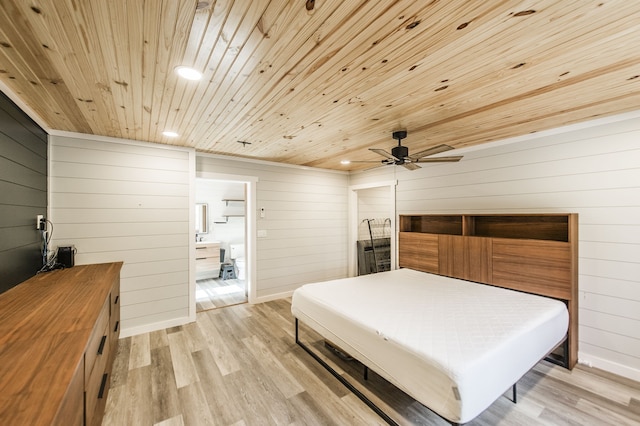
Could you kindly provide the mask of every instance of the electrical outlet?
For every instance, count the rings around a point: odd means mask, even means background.
[[[45,230],[45,224],[44,215],[37,215],[36,218],[36,229],[39,230]]]

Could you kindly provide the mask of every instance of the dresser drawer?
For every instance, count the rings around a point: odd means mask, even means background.
[[[85,384],[87,384],[98,355],[99,357],[103,352],[105,355],[109,353],[105,349],[109,339],[109,332],[108,327],[110,323],[110,299],[108,296],[101,309],[93,331],[90,337],[85,356]]]
[[[196,245],[196,259],[213,258],[217,262],[219,262],[220,250],[220,245],[216,243],[202,243]]]
[[[96,356],[93,368],[89,376],[84,378],[87,380],[85,391],[85,402],[86,424],[89,425],[95,423],[93,419],[97,411],[102,415],[103,410],[96,410],[96,407],[103,405],[108,391],[110,376],[107,368],[109,356],[111,348],[110,339],[106,338],[102,353]],[[104,335],[108,335],[108,325],[106,325],[103,331]]]

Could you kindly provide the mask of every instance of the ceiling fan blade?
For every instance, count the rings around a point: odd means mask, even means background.
[[[401,165],[409,170],[414,170],[422,168],[418,165],[414,163],[405,163]]]
[[[454,148],[450,146],[445,144],[441,144],[419,152],[409,156],[413,162],[420,158],[428,156],[447,151],[454,149]]]
[[[401,160],[397,158],[383,149],[369,148],[369,150],[385,157],[394,160],[399,161]]]
[[[455,162],[459,161],[464,157],[462,156],[450,156],[446,157],[442,157],[424,158],[420,158],[414,161],[419,163],[436,162]]]

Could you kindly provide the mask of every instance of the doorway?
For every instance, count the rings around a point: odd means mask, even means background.
[[[223,179],[197,178],[195,187],[196,215],[196,223],[195,296],[196,312],[228,306],[247,302],[249,297],[249,284],[247,266],[248,251],[247,230],[248,211],[247,207],[248,183],[243,181]]]
[[[385,270],[396,269],[396,224],[395,197],[396,181],[387,181],[349,187],[349,222],[350,226],[349,243],[349,277],[369,273],[381,272]]]

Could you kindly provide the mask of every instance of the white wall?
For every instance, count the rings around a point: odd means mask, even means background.
[[[76,264],[124,261],[121,277],[121,331],[124,336],[187,322],[195,313],[190,311],[189,265],[190,242],[193,238],[193,223],[190,191],[194,174],[195,155],[193,150],[160,145],[133,143],[115,139],[75,135],[50,135],[49,202],[49,218],[54,224],[52,246],[76,245]]]
[[[358,229],[358,240],[369,239],[370,237],[368,223],[363,221],[374,219],[371,223],[373,238],[390,237],[390,223],[386,223],[385,219],[391,219],[390,214],[391,204],[388,187],[376,187],[358,190],[358,217],[357,221]]]
[[[347,220],[348,212],[347,191],[348,175],[344,173],[261,162],[237,161],[226,158],[198,154],[196,161],[197,172],[257,177],[257,209],[265,208],[265,217],[261,218],[257,212],[257,231],[266,231],[267,237],[257,238],[256,296],[259,301],[288,295],[301,284],[345,277],[347,273]]]
[[[466,213],[573,212],[579,213],[579,357],[582,361],[640,381],[640,114],[628,114],[614,118],[625,120],[614,122],[610,119],[589,123],[594,127],[575,126],[520,138],[510,143],[464,153],[464,159],[460,163],[424,165],[419,171],[410,171],[397,167],[352,175],[350,183],[354,185],[391,177],[397,179],[397,214],[468,212]]]

